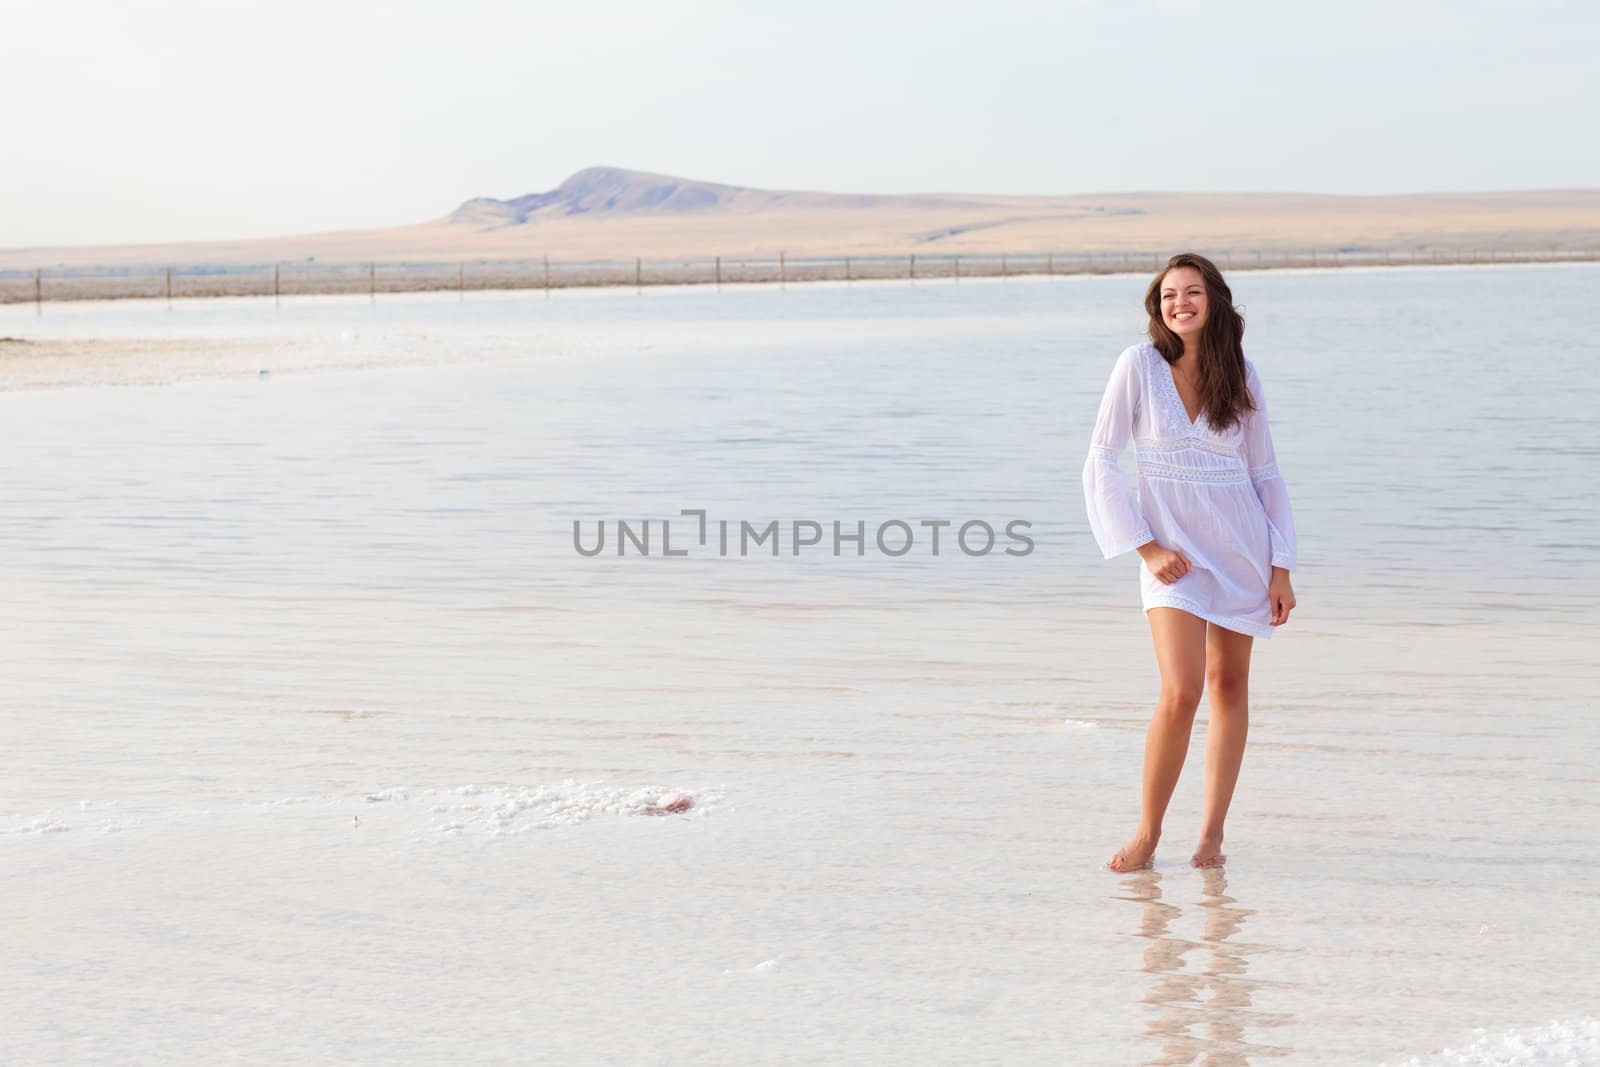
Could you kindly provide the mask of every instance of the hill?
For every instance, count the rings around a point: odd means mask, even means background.
[[[1153,191],[1089,195],[853,194],[751,188],[612,167],[592,167],[573,174],[553,189],[505,199],[473,198],[435,220],[407,225],[246,240],[140,245],[0,249],[0,269],[14,271],[102,266],[228,265],[306,262],[384,263],[535,259],[544,256],[568,261],[707,260],[711,258],[898,255],[984,255],[1071,252],[1166,254],[1179,249],[1268,253],[1313,249],[1430,250],[1497,249],[1503,252],[1600,249],[1600,189],[1537,190],[1368,196],[1297,193],[1196,193]]]

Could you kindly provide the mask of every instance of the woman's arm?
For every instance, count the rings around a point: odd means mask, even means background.
[[[1278,469],[1261,381],[1254,365],[1250,363],[1247,383],[1257,408],[1246,415],[1241,446],[1241,455],[1256,493],[1261,501],[1269,522],[1272,567],[1292,571],[1297,563],[1297,542],[1293,515],[1286,484]]]
[[[1140,510],[1135,488],[1119,464],[1118,459],[1131,441],[1141,399],[1135,347],[1122,351],[1114,365],[1100,405],[1082,477],[1089,524],[1093,535],[1105,558],[1109,559],[1152,541],[1153,536]]]

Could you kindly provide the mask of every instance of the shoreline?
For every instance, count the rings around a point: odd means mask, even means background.
[[[201,268],[176,268],[107,275],[36,271],[31,277],[0,277],[0,306],[114,300],[157,300],[326,295],[368,295],[434,292],[506,292],[694,286],[796,284],[1094,276],[1145,274],[1158,269],[1166,257],[1139,252],[1014,256],[930,256],[920,255],[723,261],[673,260],[573,263],[533,261],[468,264],[345,264],[308,271],[268,265],[223,272]],[[1291,255],[1229,252],[1210,254],[1224,272],[1590,263],[1600,261],[1600,253],[1492,249],[1468,255],[1406,252],[1311,252]]]
[[[290,320],[275,325],[262,321],[251,335],[178,331],[153,323],[148,331],[125,323],[109,330],[95,327],[91,298],[56,303],[58,317],[17,303],[0,310],[0,393],[110,386],[166,385],[198,379],[257,378],[286,374],[427,367],[529,357],[532,353],[519,340],[502,337],[460,337],[456,333],[367,326],[330,337]],[[1320,266],[1318,270],[1385,271],[1438,267],[1460,270],[1492,266],[1564,266],[1593,260],[1543,260],[1521,262]],[[189,308],[201,309],[207,300],[237,300],[254,313],[276,314],[283,304],[264,305],[261,293],[221,293],[198,297],[176,295],[164,305],[171,312],[181,298]],[[600,299],[624,286],[560,286],[571,300]],[[124,307],[137,314],[160,307],[157,298],[130,296],[102,302],[108,307]],[[361,306],[376,301],[376,295],[345,292],[293,294],[310,300],[362,297]],[[457,304],[451,290],[418,290],[397,294]],[[824,277],[791,281],[813,287],[844,287],[855,283]],[[1008,275],[1024,284],[1050,285],[1049,277],[1028,272]],[[978,285],[1006,284],[1006,276],[980,275],[970,279]],[[936,286],[960,284],[969,277],[932,277],[924,280]],[[906,279],[861,278],[863,285],[908,284]],[[1312,268],[1236,267],[1231,269],[1269,273]],[[701,287],[695,283],[661,282],[650,286],[657,289]],[[565,358],[560,344],[539,358]],[[1112,277],[1133,272],[1105,269],[1092,275]],[[73,309],[79,308],[92,316],[74,324]],[[748,288],[771,283],[725,282],[730,287]],[[540,290],[476,290],[501,295]],[[1077,271],[1059,277],[1088,279],[1091,272]]]

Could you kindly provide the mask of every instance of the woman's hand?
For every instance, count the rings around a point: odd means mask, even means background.
[[[1296,599],[1291,586],[1289,570],[1279,567],[1272,567],[1268,593],[1268,601],[1271,612],[1270,623],[1275,626],[1287,622],[1291,611],[1296,605]]]
[[[1153,540],[1141,546],[1137,550],[1148,568],[1155,577],[1164,583],[1169,584],[1189,573],[1191,566],[1189,560],[1178,550],[1165,548]]]

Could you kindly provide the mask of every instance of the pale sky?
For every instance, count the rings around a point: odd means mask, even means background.
[[[0,0],[0,247],[247,237],[428,221],[473,196],[511,197],[550,188],[581,167],[606,164],[742,185],[849,192],[1085,193],[1151,190],[1365,193],[1600,187],[1600,8],[1586,2],[1228,2],[908,2],[871,0],[495,3],[185,0]]]

